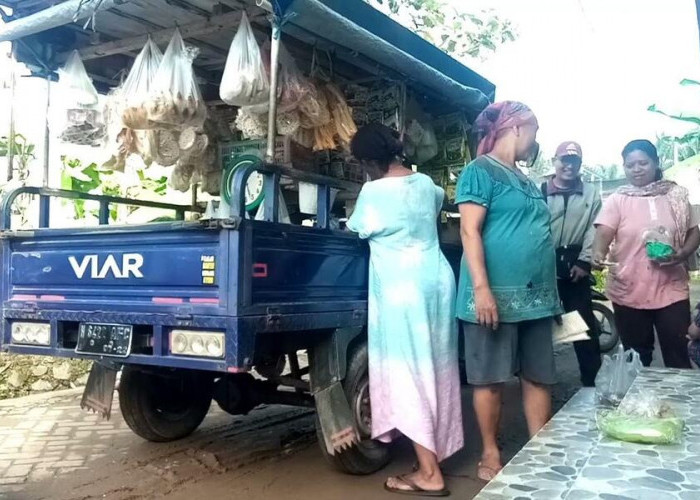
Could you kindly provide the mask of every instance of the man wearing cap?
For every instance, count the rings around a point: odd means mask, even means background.
[[[576,342],[574,345],[580,368],[582,384],[587,387],[594,386],[596,375],[601,365],[597,323],[593,313],[590,280],[593,241],[595,230],[593,225],[601,206],[600,194],[594,185],[583,182],[580,176],[582,161],[582,150],[579,144],[572,141],[561,143],[553,160],[555,174],[548,181],[542,184],[542,191],[547,200],[551,215],[551,228],[557,256],[557,278],[559,294],[566,312],[578,311],[589,327],[591,340]]]

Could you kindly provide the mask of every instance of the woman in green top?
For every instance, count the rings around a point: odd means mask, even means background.
[[[556,382],[552,341],[552,317],[560,312],[555,273],[555,255],[550,232],[550,214],[540,189],[515,167],[517,162],[527,160],[536,146],[537,120],[531,110],[521,103],[507,101],[489,106],[477,119],[476,125],[481,138],[477,158],[462,171],[458,182],[456,199],[461,214],[461,236],[465,257],[461,265],[456,314],[464,323],[467,376],[469,383],[474,385],[474,406],[482,438],[483,452],[477,475],[481,480],[491,480],[502,467],[497,441],[503,384],[515,375],[520,376],[526,417],[530,434],[534,435],[549,419],[551,410],[550,386]]]

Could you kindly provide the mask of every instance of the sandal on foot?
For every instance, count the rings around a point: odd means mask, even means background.
[[[498,474],[501,471],[502,467],[496,469],[492,467],[486,466],[479,461],[477,469],[477,478],[483,481],[488,482],[492,481]]]
[[[388,479],[384,484],[384,489],[392,493],[414,496],[437,497],[445,497],[450,495],[450,491],[445,488],[438,490],[425,490],[404,475],[399,475],[394,478],[405,484],[410,489],[404,489],[388,486]]]

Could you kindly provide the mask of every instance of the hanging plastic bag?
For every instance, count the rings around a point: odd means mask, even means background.
[[[121,108],[122,121],[125,126],[134,129],[150,129],[155,128],[156,124],[149,121],[145,104],[149,99],[153,90],[153,83],[163,58],[163,54],[155,43],[149,37],[144,47],[138,55],[126,79],[117,91],[115,96]]]
[[[596,391],[599,401],[617,406],[624,398],[636,377],[643,367],[637,352],[632,350],[624,351],[623,345],[619,345],[616,353],[611,356],[605,356],[601,367],[595,381]]]
[[[145,106],[148,120],[157,127],[168,128],[199,127],[203,125],[207,115],[206,107],[196,80],[192,64],[198,53],[198,49],[186,46],[179,31],[176,30],[168,46],[152,82],[151,92]]]
[[[678,418],[668,404],[662,401],[652,392],[645,392],[626,397],[616,410],[602,410],[597,413],[596,420],[599,430],[611,438],[623,441],[644,444],[677,444],[682,440],[682,436],[685,425],[683,420]]]
[[[327,125],[332,119],[325,93],[321,90],[316,82],[307,79],[308,87],[308,92],[303,96],[298,105],[298,109],[300,113],[300,123],[302,128],[311,129]]]
[[[416,145],[415,152],[415,162],[419,165],[426,163],[438,155],[438,141],[433,126],[429,123],[423,124],[423,133],[420,140]]]
[[[98,105],[99,95],[89,76],[88,76],[78,51],[74,50],[68,58],[63,68],[58,70],[59,76],[59,84],[61,88],[63,103],[68,107],[92,108]]]
[[[263,63],[260,48],[254,35],[246,13],[243,12],[238,30],[231,44],[220,86],[220,98],[228,104],[236,106],[243,106],[260,104],[267,100],[269,95],[269,79]]]
[[[54,116],[53,122],[61,141],[78,145],[99,146],[103,144],[106,132],[102,110],[99,104],[99,94],[88,75],[77,51],[73,51],[68,58],[65,65],[58,70],[59,80],[57,88],[59,95],[56,108],[57,112]]]

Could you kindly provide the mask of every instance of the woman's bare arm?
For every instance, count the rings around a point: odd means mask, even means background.
[[[477,319],[480,324],[494,329],[498,327],[498,316],[497,305],[490,289],[486,267],[482,235],[482,229],[487,211],[485,207],[472,203],[464,203],[459,205],[459,209],[461,218],[460,225],[461,240],[470,274],[475,297]]]
[[[695,253],[700,245],[700,228],[694,226],[687,232],[685,241],[683,246],[679,253],[686,259]]]
[[[600,267],[605,260],[613,240],[615,239],[616,230],[610,227],[603,225],[597,225],[593,247],[593,263],[596,267]]]

